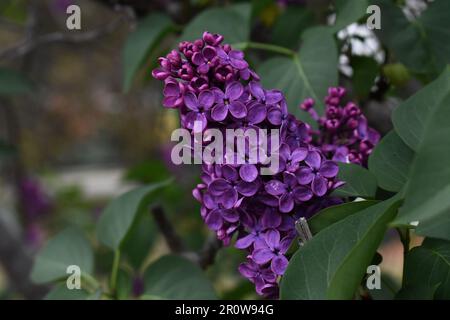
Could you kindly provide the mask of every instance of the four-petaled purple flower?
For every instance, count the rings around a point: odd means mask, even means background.
[[[219,58],[217,57],[216,50],[213,46],[207,46],[203,48],[201,52],[197,52],[193,54],[192,58],[192,62],[196,65],[198,66],[198,71],[202,74],[206,74],[209,70],[217,65]]]
[[[243,102],[238,99],[243,95],[244,89],[241,83],[237,82],[230,82],[226,87],[224,94],[220,89],[216,88],[213,89],[214,95],[215,93],[216,104],[211,112],[211,117],[216,121],[223,121],[227,116],[229,111],[234,118],[240,119],[246,116],[247,114],[246,108]]]
[[[290,237],[285,237],[282,239],[280,239],[280,234],[278,230],[268,230],[265,234],[265,243],[260,247],[256,248],[252,255],[252,259],[259,264],[264,264],[270,262],[271,269],[275,274],[279,275],[283,274],[288,264],[288,261],[284,254],[286,253],[289,248],[291,244],[293,239]]]
[[[248,63],[244,60],[244,55],[242,51],[232,50],[228,53],[224,50],[220,48],[219,48],[217,52],[217,56],[219,57],[221,62],[224,64],[229,64],[233,67],[239,70],[245,69],[248,67]]]
[[[191,109],[186,115],[185,121],[187,129],[192,129],[195,131],[202,131],[206,128],[207,124],[206,112],[213,106],[214,102],[214,94],[210,90],[201,91],[198,97],[192,92],[187,92],[184,96],[184,102],[187,108]],[[197,122],[201,124],[201,128],[194,127]]]
[[[299,185],[297,181],[297,177],[293,174],[288,172],[283,172],[283,182],[276,180],[271,180],[265,185],[265,189],[268,194],[279,197],[279,208],[280,212],[287,213],[292,211],[296,202],[305,202],[311,199],[313,195],[309,187],[303,185]]]

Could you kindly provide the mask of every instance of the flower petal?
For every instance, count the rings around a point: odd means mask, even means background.
[[[216,121],[222,121],[227,117],[228,111],[228,106],[222,103],[217,103],[212,109],[211,114],[211,118]]]
[[[335,177],[338,173],[339,169],[338,165],[335,162],[331,161],[325,161],[320,168],[319,173],[323,176],[327,178],[331,178]]]
[[[216,53],[216,49],[214,47],[210,46],[205,46],[202,51],[203,56],[205,59],[210,61],[211,60],[217,55]]]
[[[192,57],[192,61],[195,65],[200,66],[198,65],[204,64],[205,60],[203,54],[199,52],[195,52]]]
[[[244,89],[241,83],[236,81],[228,84],[226,88],[225,95],[229,100],[233,101],[239,98],[243,93]]]
[[[318,151],[309,151],[307,157],[306,155],[305,162],[311,167],[317,169],[319,169],[321,164],[321,157]]]
[[[213,105],[215,101],[215,97],[212,91],[208,90],[207,90],[200,92],[198,99],[198,103],[204,107],[206,111],[207,110],[210,109],[212,105]]]
[[[230,189],[224,192],[221,197],[222,202],[223,206],[227,209],[229,209],[233,208],[233,207],[238,200],[238,193],[234,188],[230,188]]]
[[[271,269],[275,274],[280,275],[284,274],[285,271],[288,265],[288,261],[286,257],[283,255],[278,255],[272,259],[271,265]]]
[[[205,222],[208,226],[211,229],[216,231],[220,229],[221,228],[223,224],[223,220],[220,214],[220,211],[216,209],[217,210],[212,210],[206,217]]]
[[[299,184],[304,185],[310,184],[314,177],[314,174],[311,168],[307,167],[300,167],[296,172],[297,179]]]
[[[239,193],[244,196],[249,197],[250,197],[256,194],[260,186],[260,182],[256,180],[252,182],[241,181],[237,184],[236,188]]]
[[[229,106],[229,110],[232,115],[236,118],[239,119],[243,118],[247,115],[247,111],[245,106],[244,103],[243,103],[239,101],[233,101]]]
[[[278,248],[280,241],[280,234],[278,230],[274,229],[270,229],[265,233],[264,238],[269,248],[274,249],[278,249]]]
[[[253,124],[257,124],[265,120],[267,114],[267,110],[265,106],[261,104],[257,103],[248,108],[247,115],[247,121]]]
[[[295,149],[292,153],[291,157],[291,161],[297,163],[304,160],[308,154],[308,150],[305,148],[300,147],[300,148]]]
[[[195,94],[191,92],[186,92],[184,96],[184,103],[186,106],[188,108],[193,111],[198,111],[198,104],[199,106],[198,100]]]
[[[283,174],[283,178],[284,184],[290,187],[293,187],[297,185],[297,179],[295,175],[291,173],[287,172],[284,172]]]
[[[253,234],[249,234],[239,239],[238,239],[235,244],[235,247],[239,249],[243,249],[247,248],[251,245],[253,244],[255,238]]]
[[[304,202],[308,201],[309,200],[313,197],[313,194],[310,188],[305,186],[299,186],[295,188],[293,192],[294,197],[297,201]]]
[[[249,84],[250,91],[253,96],[258,99],[261,100],[265,99],[265,96],[264,91],[260,83],[259,82],[251,81]]]
[[[238,268],[239,272],[245,277],[249,279],[255,277],[257,273],[257,271],[248,263],[241,263]]]
[[[270,261],[274,256],[273,252],[270,249],[266,248],[261,248],[256,250],[255,250],[252,255],[253,260],[258,264],[264,264]]]
[[[284,183],[278,180],[272,180],[267,183],[266,182],[265,188],[266,192],[270,194],[271,195],[278,196],[285,193],[286,191],[286,187]]]
[[[265,96],[266,100],[266,104],[268,104],[272,105],[277,103],[281,101],[283,97],[282,93],[278,90],[270,90],[266,92]]]
[[[312,186],[312,191],[318,196],[322,196],[326,194],[327,190],[327,180],[321,176],[320,175],[316,175],[313,180],[312,183],[311,188]]]
[[[268,110],[267,114],[267,118],[270,123],[274,125],[281,125],[282,121],[282,111],[277,107],[272,107]]]
[[[256,179],[258,175],[258,171],[255,165],[249,164],[245,164],[240,167],[239,172],[241,179],[247,182],[251,182],[255,180]]]
[[[292,194],[290,193],[286,193],[282,195],[279,201],[279,207],[280,211],[284,213],[288,213],[292,211],[294,207],[294,198]]]
[[[208,189],[211,194],[214,195],[218,196],[223,194],[223,193],[231,188],[229,182],[224,179],[220,178],[214,180],[209,184]]]

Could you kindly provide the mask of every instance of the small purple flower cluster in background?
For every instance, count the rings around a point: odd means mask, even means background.
[[[303,110],[308,112],[317,122],[319,127],[318,131],[311,130],[313,137],[312,143],[320,148],[327,158],[340,162],[353,163],[367,167],[368,158],[374,147],[380,139],[380,134],[374,129],[368,126],[367,118],[362,114],[361,110],[354,102],[349,102],[343,105],[342,100],[346,92],[344,88],[340,87],[333,87],[328,89],[328,94],[325,99],[326,110],[324,117],[319,117],[314,108],[314,100],[310,98],[304,100],[300,107]]]
[[[47,214],[49,214],[52,209],[52,203],[50,198],[46,193],[38,181],[30,178],[25,178],[20,183],[20,200],[24,212],[26,216],[27,224],[25,232],[25,237],[27,242],[32,248],[39,248],[44,239],[44,231],[39,223],[40,219]]]
[[[164,82],[164,107],[179,109],[182,128],[190,130],[192,134],[211,128],[222,130],[229,128],[238,129],[279,129],[280,147],[278,151],[280,162],[279,171],[272,175],[260,175],[260,168],[266,164],[202,164],[201,182],[193,191],[193,195],[201,204],[201,215],[207,225],[225,245],[230,245],[233,236],[237,235],[235,247],[248,251],[247,261],[238,266],[240,273],[254,283],[258,294],[271,298],[278,297],[278,279],[284,272],[288,263],[286,254],[296,236],[295,221],[300,217],[309,217],[323,207],[338,203],[337,199],[329,197],[330,192],[343,184],[336,179],[338,168],[336,163],[327,159],[319,148],[312,145],[309,127],[288,113],[285,98],[279,90],[265,90],[260,84],[258,75],[250,69],[243,52],[235,50],[228,44],[222,44],[223,36],[205,32],[200,40],[179,43],[179,51],[173,50],[165,57],[159,58],[160,67],[152,71],[153,77]],[[208,142],[203,142],[204,148]]]

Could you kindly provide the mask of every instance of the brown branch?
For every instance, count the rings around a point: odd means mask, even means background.
[[[67,43],[76,44],[90,42],[114,32],[125,21],[134,19],[134,15],[128,8],[120,7],[120,10],[126,14],[121,14],[119,17],[108,23],[104,26],[90,31],[69,33],[70,32],[52,32],[44,35],[33,37],[27,37],[15,46],[0,51],[0,60],[5,59],[14,59],[25,55],[41,46],[56,43]]]
[[[199,254],[199,263],[202,269],[206,269],[206,268],[214,263],[216,255],[219,250],[223,245],[222,241],[218,240],[215,234],[210,234],[201,251]]]
[[[170,221],[167,218],[165,212],[161,206],[155,206],[151,211],[156,223],[158,227],[165,239],[171,251],[175,253],[182,253],[186,251],[186,249],[180,237],[179,237]]]
[[[209,266],[214,263],[215,257],[218,251],[222,246],[222,242],[218,240],[215,234],[210,234],[203,247],[199,252],[192,252],[187,250],[181,238],[179,237],[170,221],[168,220],[162,206],[156,206],[151,211],[158,227],[169,247],[172,252],[180,254],[196,263],[198,263],[202,269],[206,269]]]

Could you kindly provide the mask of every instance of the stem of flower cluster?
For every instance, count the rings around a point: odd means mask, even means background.
[[[400,239],[402,243],[404,252],[403,257],[403,276],[402,283],[404,283],[405,275],[405,271],[404,267],[407,253],[408,253],[410,245],[410,230],[407,228],[403,229],[397,228],[398,234],[399,232]]]
[[[113,295],[115,295],[116,290],[117,278],[119,265],[120,259],[120,250],[116,249],[114,253],[114,257],[111,275],[110,282],[110,290]]]
[[[243,43],[238,43],[233,45],[233,47],[239,49],[243,50],[250,49],[255,49],[268,51],[292,57],[296,57],[296,52],[290,49],[283,47],[271,44],[256,42],[241,42]]]

